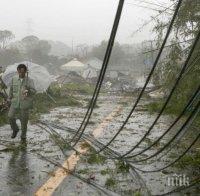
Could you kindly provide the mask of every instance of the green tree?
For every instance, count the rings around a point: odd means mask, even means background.
[[[124,51],[122,49],[121,45],[117,42],[116,42],[113,48],[110,60],[110,64],[112,65],[116,65],[121,63],[125,57]],[[106,41],[102,41],[101,44],[95,47],[94,46],[91,52],[90,51],[90,56],[93,56],[98,58],[102,60],[103,60],[107,47],[108,42]]]
[[[41,53],[43,55],[48,55],[51,49],[51,45],[47,42],[49,41],[44,40],[40,40],[37,45],[36,49],[38,49]]]
[[[26,52],[26,54],[27,58],[35,62],[35,63],[44,64],[48,63],[49,57],[48,55],[51,49],[51,45],[45,40],[41,40],[37,37],[32,35],[30,36],[26,36],[28,37],[23,38],[21,42],[22,42],[25,48]]]
[[[162,84],[164,92],[169,92],[171,89],[180,71],[182,65],[186,58],[191,47],[192,41],[186,41],[196,37],[197,33],[200,29],[200,4],[199,0],[193,0],[195,1],[188,0],[184,0],[178,14],[178,17],[175,21],[174,27],[172,32],[173,38],[171,41],[174,45],[167,49],[167,54],[164,60],[160,62],[159,66],[154,75],[156,80],[157,78],[157,84]],[[197,87],[200,82],[200,58],[198,58],[200,55],[200,42],[199,42],[189,62],[189,66],[184,74],[184,76],[181,80],[178,87],[175,92],[171,102],[174,110],[179,111],[186,102]],[[166,21],[158,20],[157,24],[153,30],[158,33],[158,45],[160,45],[164,32],[168,26],[170,20]],[[174,44],[181,42],[186,40],[185,44]]]
[[[24,37],[22,40],[21,40],[24,45],[28,51],[29,48],[33,48],[36,47],[37,43],[38,45],[39,39],[39,38],[35,36],[31,35],[29,36]]]
[[[15,37],[13,33],[11,31],[5,30],[1,31],[3,30],[0,30],[0,49],[5,49],[11,40]]]
[[[16,48],[11,48],[9,49],[5,49],[0,51],[0,65],[8,65],[13,64],[17,62],[19,62],[23,60],[23,57],[19,50]]]

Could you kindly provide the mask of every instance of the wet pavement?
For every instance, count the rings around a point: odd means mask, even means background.
[[[14,140],[10,139],[11,132],[10,127],[7,125],[0,128],[0,195],[5,196],[25,195],[26,196],[33,195],[50,177],[54,175],[55,166],[46,160],[41,159],[40,155],[56,161],[62,164],[67,157],[63,154],[57,142],[55,137],[49,129],[45,130],[35,125],[29,125],[27,144],[21,143],[19,139],[20,135]],[[93,181],[102,187],[106,187],[110,191],[109,195],[135,195],[143,192],[143,186],[146,186],[149,194],[155,195],[164,193],[174,189],[176,187],[168,186],[167,180],[170,175],[176,172],[181,172],[174,168],[167,169],[167,171],[155,173],[146,173],[138,172],[137,175],[119,171],[119,167],[118,162],[107,158],[103,163],[89,163],[87,156],[82,156],[77,165],[75,170],[78,175],[80,175],[89,181]],[[98,140],[105,144],[109,141],[119,128],[129,112],[133,102],[132,98],[112,95],[113,96],[100,96],[98,102],[86,131],[86,133],[92,133],[99,123],[107,116],[118,106],[122,107],[120,113],[106,126]],[[151,125],[157,114],[150,114],[145,110],[143,106],[148,100],[143,99],[124,129],[111,145],[112,149],[121,153],[127,152],[132,146],[138,142]],[[77,130],[83,118],[86,111],[86,101],[82,107],[61,107],[53,109],[47,114],[41,115],[41,120],[60,124]],[[91,185],[73,176],[68,176],[62,182],[55,191],[53,195],[57,196],[74,195],[107,195],[107,193],[103,192]],[[133,154],[137,153],[149,145],[165,131],[175,118],[163,115],[158,122],[151,133]],[[155,163],[148,162],[141,165],[136,166],[147,170],[161,167],[165,165],[169,162],[169,158],[164,158],[158,161],[155,157]],[[170,135],[166,135],[162,141],[151,150],[147,151],[139,157],[143,158],[151,154],[164,145]],[[71,137],[71,133],[63,130],[56,129],[57,133],[67,140]],[[64,154],[69,155],[74,151],[68,149]],[[178,124],[174,131],[181,126]],[[181,193],[174,195],[183,195]]]

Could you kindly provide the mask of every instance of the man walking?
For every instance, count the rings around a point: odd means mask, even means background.
[[[17,68],[18,76],[14,76],[12,79],[8,100],[9,100],[11,104],[10,107],[8,114],[10,125],[13,131],[11,138],[16,138],[18,131],[19,133],[19,129],[16,122],[17,117],[19,117],[21,124],[21,132],[22,130],[21,136],[21,140],[24,141],[26,140],[27,127],[29,116],[29,110],[33,108],[33,96],[36,92],[35,87],[34,89],[34,84],[33,80],[29,78],[26,74],[27,72],[27,68],[24,64],[20,64]]]

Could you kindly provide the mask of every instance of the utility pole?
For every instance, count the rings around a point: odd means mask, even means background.
[[[27,35],[29,35],[33,34],[34,30],[33,29],[33,24],[34,24],[32,19],[30,17],[28,20],[27,18],[26,25],[26,31]]]
[[[153,40],[150,40],[151,45],[150,46],[151,50],[150,48],[151,52],[151,59],[152,65],[153,67],[154,58],[153,45]]]
[[[142,50],[145,51],[150,51],[149,53],[145,53],[144,60],[144,75],[148,74],[148,73],[150,69],[153,65],[154,59],[153,44],[153,40],[150,40],[142,42]]]
[[[74,42],[72,37],[71,46],[72,52],[72,56],[74,56]]]

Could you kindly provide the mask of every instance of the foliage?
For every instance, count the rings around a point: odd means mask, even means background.
[[[86,168],[84,169],[78,170],[77,173],[82,174],[88,174],[90,172],[88,168]]]
[[[17,48],[10,48],[8,49],[0,50],[0,65],[4,65],[4,66],[6,65],[13,64],[17,62],[19,62],[23,60],[23,56]]]
[[[55,99],[56,103],[48,97],[46,93],[39,93],[38,95],[37,93],[34,99],[35,101],[34,106],[35,106],[31,113],[30,121],[31,120],[33,122],[37,121],[40,115],[40,114],[44,113],[48,113],[50,109],[61,106],[76,106],[80,105],[80,101],[79,103],[74,97],[70,96],[60,96],[56,95],[52,97]]]
[[[141,190],[128,189],[122,192],[124,193],[121,195],[134,196],[142,196],[141,192],[139,191]]]
[[[181,8],[179,12],[178,18],[175,23],[175,30],[180,32],[178,33],[183,36],[185,38],[190,38],[194,35],[196,35],[200,28],[200,16],[199,11],[200,13],[200,7],[199,0],[183,0]],[[174,1],[176,0],[171,0]]]
[[[87,162],[90,164],[104,164],[106,159],[105,158],[104,156],[97,154],[94,152],[92,153],[88,156]]]
[[[51,85],[51,88],[48,90],[51,95],[56,96],[61,96],[73,94],[77,94],[77,93],[81,94],[88,95],[92,94],[94,90],[94,86],[89,84],[67,83],[68,84],[63,84],[61,88],[59,85],[55,84]]]
[[[89,153],[87,157],[87,162],[90,164],[104,164],[106,160],[107,159],[103,156],[99,154],[96,154],[96,151],[91,145],[88,151],[89,151]]]
[[[108,187],[114,187],[116,184],[116,180],[113,178],[108,178],[105,183],[105,186]]]
[[[43,40],[41,40],[37,37],[33,35],[27,36],[22,39],[22,40],[11,43],[9,42],[15,37],[14,35],[11,31],[5,30],[4,31],[0,30],[0,66],[4,66],[12,64],[26,60],[30,60],[35,63],[47,66],[48,69],[52,72],[57,73],[58,66],[59,66],[69,61],[69,58],[63,57],[62,58],[52,55],[49,54],[51,49],[51,45],[49,41]]]
[[[85,141],[81,143],[80,146],[82,149],[88,148],[87,149],[91,147],[89,143]]]
[[[8,123],[7,113],[0,113],[0,126],[4,125],[4,124]]]
[[[77,91],[82,94],[92,94],[94,90],[94,86],[90,84],[79,84],[73,83],[69,83],[67,84],[66,84],[62,87],[65,89],[69,91]]]
[[[192,154],[188,154],[183,157],[182,158],[177,164],[176,162],[176,166],[182,169],[186,167],[194,168],[198,169],[196,168],[200,169],[200,152],[196,152]]]
[[[6,30],[0,30],[0,49],[5,49],[10,41],[11,40],[14,38],[14,34],[10,31]]]
[[[179,42],[190,39],[195,37],[200,29],[200,5],[197,0],[192,1],[188,0],[184,0],[181,7],[179,12],[178,17],[175,21],[174,27],[172,32],[173,38],[170,43],[174,44],[165,51],[165,57],[160,63],[154,75],[154,83],[157,85],[162,85],[162,88],[166,96],[168,95],[171,90],[174,83],[177,78],[184,63],[188,55],[188,51],[190,51],[192,42],[187,42],[184,44],[180,44]],[[180,111],[192,95],[192,94],[197,88],[199,84],[200,78],[200,59],[198,58],[200,53],[200,41],[197,45],[186,70],[176,89],[168,107],[169,111],[170,106],[174,106],[171,108],[172,114]],[[164,32],[168,26],[170,19],[167,21],[158,20],[154,30],[157,33],[158,37],[157,45],[159,46],[163,38]],[[155,107],[160,107],[160,105],[156,106],[154,103],[150,109],[155,109]]]
[[[45,64],[48,58],[48,53],[50,52],[51,46],[48,42],[49,41],[41,40],[37,37],[32,35],[26,37],[21,40],[22,45],[25,47],[25,53],[27,57],[27,58],[32,60],[36,63],[41,64]]]
[[[110,62],[111,65],[119,65],[121,61],[125,58],[125,54],[123,50],[122,51],[122,46],[117,42],[116,42],[113,48],[112,54],[109,62]],[[92,51],[90,52],[90,56],[94,56],[102,60],[103,62],[104,57],[108,42],[106,41],[102,41],[100,45],[93,47]]]
[[[100,171],[101,175],[103,175],[103,176],[111,173],[111,169],[108,168]]]
[[[117,173],[128,173],[130,168],[130,166],[123,161],[118,161],[116,164]]]
[[[142,195],[140,191],[136,191],[134,194],[134,196],[141,196]]]

